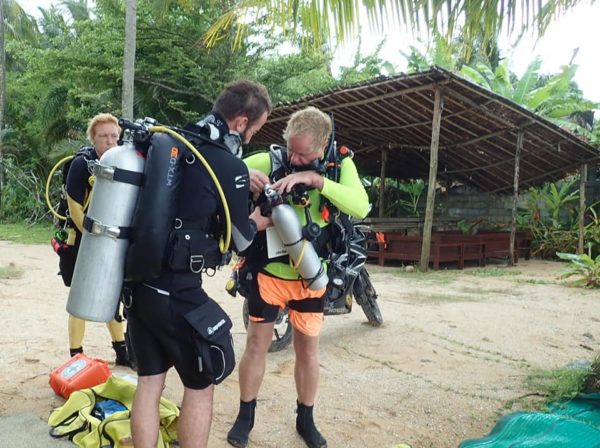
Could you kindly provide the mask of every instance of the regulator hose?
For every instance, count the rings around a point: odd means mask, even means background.
[[[46,202],[48,206],[51,213],[59,220],[66,221],[67,217],[60,214],[56,211],[51,203],[50,198],[50,187],[51,181],[57,169],[63,164],[71,160],[76,156],[70,155],[59,160],[54,166],[51,170],[49,174],[46,182],[45,195]]]
[[[51,181],[56,171],[61,165],[74,159],[75,155],[71,155],[63,158],[58,161],[51,170],[49,174],[46,182],[45,195],[46,203],[51,213],[58,219],[62,221],[66,221],[67,217],[62,215],[55,210],[50,200],[50,187]],[[85,201],[83,205],[83,210],[86,211],[91,199],[91,192]],[[88,181],[92,188],[95,177],[91,176]]]

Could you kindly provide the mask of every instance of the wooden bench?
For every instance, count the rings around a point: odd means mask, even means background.
[[[372,250],[368,251],[368,257],[376,257],[380,266],[384,266],[386,260],[391,260],[413,262],[419,262],[421,257],[422,241],[422,236],[408,236],[392,232],[385,233],[385,242],[377,242],[377,250]],[[460,269],[464,267],[463,243],[455,242],[448,243],[432,238],[430,253],[430,262],[435,270],[439,269],[440,263],[445,262],[457,262]]]
[[[482,232],[475,235],[467,235],[457,232],[435,232],[431,236],[430,261],[435,269],[439,269],[440,263],[449,262],[457,262],[460,270],[464,267],[465,261],[476,261],[478,266],[485,266],[488,259],[493,258],[508,258],[510,254],[510,232]],[[421,261],[421,250],[424,239],[419,235],[406,235],[402,232],[384,232],[384,242],[371,239],[367,256],[372,259],[376,259],[380,266],[384,266],[386,260],[417,262]],[[521,257],[529,259],[531,252],[531,243],[533,238],[530,232],[524,231],[518,231],[515,236],[515,263]]]
[[[443,243],[461,243],[463,246],[463,253],[462,262],[469,261],[476,261],[479,266],[485,266],[486,262],[486,246],[484,241],[476,235],[468,235],[458,232],[451,232],[440,232],[432,234],[432,240],[437,240]]]
[[[416,233],[422,233],[424,222],[424,217],[412,217],[394,218],[386,217],[382,218],[376,217],[367,217],[362,222],[370,227],[374,232],[398,232],[406,235],[413,232]],[[433,231],[440,230],[456,229],[457,227],[458,220],[454,218],[444,217],[436,217],[433,224]]]
[[[528,230],[521,231],[516,231],[516,238],[517,252],[519,257],[523,257],[527,260],[530,259],[533,240],[533,234]]]
[[[457,262],[459,269],[463,269],[465,261],[476,261],[479,266],[485,266],[488,258],[507,258],[510,253],[510,232],[483,232],[476,235],[467,235],[457,232],[434,232],[431,238],[430,261],[435,269],[439,269],[440,262]],[[408,236],[400,232],[385,232],[383,241],[370,240],[367,257],[377,259],[379,265],[384,266],[386,260],[417,262],[421,260],[422,236]],[[515,244],[515,258],[524,257],[529,260],[531,248],[532,236],[529,232],[521,231],[516,233]]]
[[[499,232],[480,232],[476,235],[485,245],[485,258],[508,258],[510,255],[510,232],[505,231]],[[516,263],[519,257],[524,257],[525,259],[529,259],[531,250],[532,236],[530,232],[526,231],[517,231],[515,235],[515,246],[514,251]]]

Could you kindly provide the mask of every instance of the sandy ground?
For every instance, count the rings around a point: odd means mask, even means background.
[[[400,268],[369,266],[386,324],[379,328],[369,327],[359,306],[350,315],[327,317],[320,345],[321,383],[315,410],[317,421],[331,447],[392,447],[404,441],[414,447],[453,448],[464,439],[487,434],[500,415],[516,409],[505,404],[531,393],[522,382],[533,368],[553,368],[592,357],[600,339],[599,292],[564,287],[557,278],[562,268],[557,262],[521,261],[507,276],[473,276],[474,269],[443,271],[430,276],[399,274]],[[64,402],[48,385],[48,372],[68,359],[66,300],[68,292],[56,274],[58,259],[49,246],[32,246],[0,242],[0,268],[11,263],[25,272],[21,278],[0,280],[0,311],[5,318],[0,335],[0,415],[29,411],[45,419],[51,410]],[[257,422],[251,434],[251,447],[304,447],[294,430],[295,392],[293,380],[293,349],[269,354],[267,373],[258,401]],[[237,371],[216,389],[210,447],[228,447],[225,436],[238,410]],[[223,289],[228,269],[205,281],[208,290],[232,316],[237,355],[241,355],[245,342],[245,332],[241,317],[242,299],[229,297]],[[89,323],[84,344],[87,355],[114,361],[108,333],[103,323]],[[182,390],[177,377],[171,371],[164,396],[179,404]],[[134,372],[111,364],[114,370],[125,374]]]

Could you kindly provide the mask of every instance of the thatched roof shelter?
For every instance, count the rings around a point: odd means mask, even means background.
[[[519,180],[519,188],[524,189],[558,179],[579,169],[582,163],[600,162],[600,151],[581,139],[511,101],[443,69],[435,67],[427,71],[413,74],[379,78],[351,86],[341,87],[277,105],[267,123],[253,139],[253,143],[281,143],[283,130],[290,114],[311,104],[324,111],[334,113],[337,141],[353,148],[360,174],[377,176],[381,174],[382,151],[387,151],[386,176],[401,179],[428,178],[435,89],[442,89],[444,99],[439,140],[438,177],[442,180],[457,180],[483,191],[509,193],[513,188],[515,160],[515,148],[519,131],[524,131]]]
[[[583,140],[513,102],[441,68],[434,67],[427,71],[406,75],[379,78],[351,86],[341,87],[277,105],[267,123],[252,141],[259,144],[282,143],[282,132],[291,113],[310,105],[334,114],[337,141],[354,149],[359,174],[404,179],[428,179],[428,185],[436,185],[439,178],[449,183],[456,180],[485,192],[513,194],[512,221],[509,263],[513,263],[518,191],[560,179],[578,170],[585,174],[588,164],[600,162],[600,151]],[[428,267],[436,189],[428,189],[420,268],[425,271]],[[583,236],[585,201],[584,175],[581,177],[579,250],[583,252]],[[384,188],[379,189],[379,216],[383,218]]]

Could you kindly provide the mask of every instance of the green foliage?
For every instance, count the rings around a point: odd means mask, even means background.
[[[27,225],[22,223],[17,224],[0,224],[0,240],[11,241],[21,244],[46,244],[50,245],[50,241],[53,236],[56,229],[48,223],[44,224]]]
[[[412,215],[410,216],[419,217],[419,213],[418,206],[419,200],[425,188],[425,182],[421,179],[412,179],[407,182],[399,182],[398,188],[409,196],[408,200],[403,199],[399,199],[398,202],[401,206],[405,207]]]
[[[452,273],[445,271],[438,270],[440,271],[429,270],[426,272],[421,272],[418,267],[413,270],[407,271],[403,268],[386,268],[382,269],[382,272],[391,276],[407,280],[409,279],[420,282],[425,282],[440,285],[445,285],[450,284],[456,281],[458,277],[457,277],[456,273]]]
[[[600,355],[597,355],[592,362],[589,375],[586,378],[583,387],[583,393],[591,393],[600,392]]]
[[[86,0],[69,0],[65,4],[66,18],[54,7],[42,8],[38,24],[30,23],[34,38],[8,33],[6,46],[8,60],[6,128],[2,136],[2,151],[11,157],[3,162],[8,173],[1,220],[41,219],[45,211],[40,198],[47,175],[59,156],[69,153],[86,140],[87,121],[98,112],[109,112],[120,117],[124,35],[124,2],[117,0],[97,0],[94,7]],[[249,38],[234,46],[230,37],[208,49],[197,40],[231,5],[227,2],[169,1],[137,0],[137,40],[134,117],[150,116],[165,124],[180,125],[196,120],[211,109],[213,101],[226,83],[244,77],[262,81],[271,92],[274,101],[288,101],[348,82],[367,79],[380,74],[386,64],[378,55],[358,55],[352,66],[344,68],[338,80],[330,74],[331,55],[327,48],[317,50],[313,47],[295,47],[280,57],[283,38],[277,37],[259,21],[246,25],[251,31]]]
[[[562,278],[566,278],[574,276],[580,276],[584,286],[591,288],[600,288],[600,254],[595,259],[587,254],[577,254],[557,252],[557,256],[561,259],[566,260],[570,262],[569,268],[562,276]]]
[[[540,392],[544,395],[547,402],[553,402],[561,399],[572,398],[579,394],[586,378],[590,372],[590,368],[571,368],[567,367],[553,370],[535,369],[526,379],[525,384],[530,388]]]
[[[578,179],[571,179],[573,180],[563,182],[558,188],[556,183],[549,183],[545,185],[542,190],[543,191],[542,198],[547,206],[546,210],[548,213],[550,221],[552,226],[559,229],[562,227],[563,223],[560,219],[560,214],[566,210],[573,216],[575,211],[574,207],[569,207],[570,204],[579,199],[579,190],[571,191],[573,186]]]
[[[23,273],[23,271],[15,266],[13,263],[8,264],[10,265],[4,266],[0,266],[0,279],[14,279],[22,277]]]
[[[426,183],[421,179],[412,179],[405,181],[401,181],[386,177],[384,189],[385,203],[384,217],[420,217],[419,202],[423,194],[426,190]],[[377,207],[379,199],[379,191],[382,180],[378,177],[371,179],[370,186],[366,189],[369,196],[369,201]],[[375,217],[377,210],[373,209],[371,214]]]
[[[331,61],[331,56],[320,51],[316,51],[309,47],[298,52],[282,56],[269,55],[259,60],[251,67],[247,67],[245,76],[259,81],[268,86],[271,97],[274,102],[292,101],[310,93],[329,89],[338,84],[329,71],[329,65]]]
[[[480,277],[497,277],[512,276],[519,275],[521,272],[512,270],[502,267],[492,267],[490,268],[476,268],[469,272],[472,275]]]
[[[579,192],[575,187],[578,180],[576,177],[570,180],[557,183],[549,183],[540,188],[530,188],[525,198],[524,206],[519,211],[517,220],[519,227],[529,229],[533,235],[532,253],[543,258],[554,258],[557,252],[573,253],[577,251],[579,235],[579,226],[578,222],[579,210],[578,204]],[[593,204],[586,209],[586,219],[588,223],[584,229],[584,244],[590,247],[592,257],[600,252],[600,220],[595,209],[597,204]]]
[[[19,165],[15,157],[9,155],[3,157],[1,164],[5,177],[5,183],[2,195],[2,210],[0,210],[0,222],[19,222],[24,221],[28,223],[36,222],[40,220],[46,215],[47,211],[42,198],[43,190],[43,183],[35,167],[28,164]]]
[[[538,114],[560,126],[586,138],[596,144],[600,143],[600,126],[590,129],[575,119],[576,115],[600,108],[599,104],[585,99],[573,80],[579,66],[573,64],[562,66],[560,72],[542,77],[539,72],[542,62],[538,57],[534,58],[523,75],[519,78],[509,71],[507,58],[501,61],[496,47],[473,46],[473,43],[480,42],[486,39],[477,39],[465,47],[464,41],[456,40],[454,45],[449,45],[446,36],[436,35],[425,53],[411,45],[409,53],[401,52],[407,60],[409,71],[423,70],[434,64],[459,73],[465,78]],[[469,52],[465,53],[465,48],[470,48]]]
[[[600,215],[596,211],[596,207],[598,207],[599,203],[591,204],[587,209],[586,218],[588,222],[584,229],[585,231],[585,236],[584,241],[586,242],[590,256],[596,254],[600,255]]]

